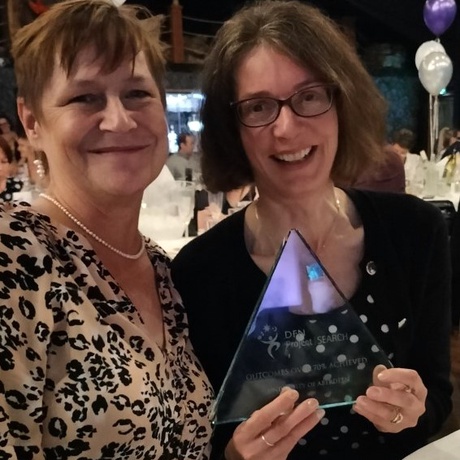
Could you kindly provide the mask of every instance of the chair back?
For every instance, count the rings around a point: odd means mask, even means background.
[[[449,236],[451,235],[454,218],[456,214],[456,209],[452,201],[448,200],[429,200],[429,202],[438,208],[441,212],[446,222],[448,229]]]

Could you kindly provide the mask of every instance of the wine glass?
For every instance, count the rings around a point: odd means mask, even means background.
[[[208,209],[210,213],[211,217],[211,226],[218,222],[222,214],[223,198],[224,195],[223,192],[217,192],[215,193],[208,191]]]
[[[194,182],[190,181],[178,180],[174,182],[176,182],[177,190],[177,194],[178,214],[184,224],[184,229],[185,237],[188,237],[188,228],[190,221],[193,216],[193,213],[195,205],[195,191],[196,187]]]

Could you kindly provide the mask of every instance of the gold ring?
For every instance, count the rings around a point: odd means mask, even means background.
[[[415,390],[408,385],[405,385],[404,391],[408,393],[415,394]]]
[[[398,424],[402,422],[404,417],[403,418],[403,414],[401,413],[399,408],[397,408],[397,412],[395,416],[390,422],[390,423],[394,424]]]
[[[276,444],[269,442],[265,437],[263,433],[261,436],[261,438],[267,446],[272,447],[276,446],[274,445]]]

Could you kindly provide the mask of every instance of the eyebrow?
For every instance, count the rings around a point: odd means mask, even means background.
[[[82,79],[76,78],[71,80],[71,85],[77,88],[86,88],[97,85],[99,84],[97,80],[91,79]],[[145,83],[149,81],[149,79],[143,76],[135,75],[123,80],[123,83],[131,83],[138,84]],[[153,76],[152,79],[153,81]]]
[[[323,82],[307,79],[295,85],[292,89],[291,95],[303,89],[323,84]],[[249,93],[242,97],[238,98],[238,100],[243,100],[262,97],[268,97],[275,98],[272,93],[266,90],[262,90],[257,92]]]

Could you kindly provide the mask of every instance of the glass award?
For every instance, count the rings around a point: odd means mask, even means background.
[[[373,369],[377,364],[393,367],[388,358],[307,243],[297,230],[291,230],[283,243],[216,399],[212,416],[213,424],[244,421],[256,410],[273,400],[284,386],[295,388],[300,394],[299,402],[309,398],[317,398],[322,408],[353,404],[357,397],[363,394],[372,382]]]

